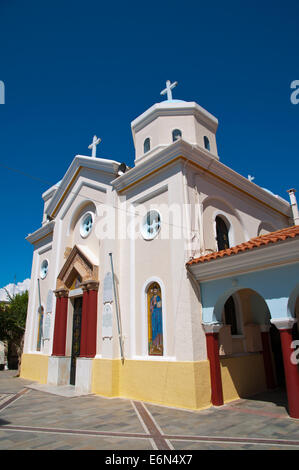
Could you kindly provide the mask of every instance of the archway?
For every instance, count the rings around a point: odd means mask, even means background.
[[[255,290],[243,287],[238,289],[237,287],[225,292],[216,303],[214,310],[214,317],[222,326],[219,330],[218,338],[219,342],[219,358],[220,362],[224,401],[229,401],[238,398],[247,398],[275,387],[275,371],[269,333],[270,325],[270,313],[266,302],[262,296]]]
[[[69,299],[71,291],[80,289],[78,294],[82,299],[81,304],[73,305],[74,309],[73,320],[73,334],[72,349],[74,349],[74,344],[76,350],[72,356],[77,357],[79,348],[80,357],[94,357],[96,353],[97,295],[98,291],[98,265],[94,265],[83,251],[83,247],[80,249],[75,245],[69,254],[64,264],[57,277],[55,294],[57,298],[56,305],[52,356],[66,357],[67,325]],[[77,346],[74,339],[77,335]],[[78,315],[74,315],[77,311]]]

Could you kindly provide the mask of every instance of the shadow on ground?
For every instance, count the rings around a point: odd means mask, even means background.
[[[288,414],[288,403],[287,399],[286,390],[282,387],[272,390],[265,391],[250,397],[242,398],[244,399],[250,403],[251,400],[257,402],[261,402],[272,403],[278,407],[282,407],[285,408],[285,409]]]

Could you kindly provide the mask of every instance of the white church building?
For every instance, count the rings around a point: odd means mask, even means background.
[[[277,243],[265,243],[251,251],[262,264],[249,266],[245,263],[223,268],[223,283],[220,276],[222,259],[201,263],[203,257],[224,253],[255,238],[296,226],[299,222],[295,194],[291,190],[292,204],[262,188],[225,165],[219,158],[216,137],[218,120],[195,102],[187,102],[171,98],[174,84],[166,83],[167,99],[153,105],[131,123],[135,152],[134,166],[130,168],[124,163],[96,156],[100,140],[95,136],[91,145],[91,156],[76,155],[61,181],[43,193],[44,208],[41,226],[26,238],[34,248],[27,320],[21,376],[40,383],[58,386],[70,384],[83,393],[93,393],[108,397],[125,397],[182,408],[199,409],[257,393],[275,385],[278,375],[269,337],[261,335],[284,316],[281,312],[276,318],[266,297],[261,300],[258,288],[242,283],[243,275],[275,266],[290,265],[298,272],[298,238],[296,228]],[[223,302],[217,305],[217,315],[203,302],[210,297],[207,283],[218,278],[216,303],[220,296]],[[295,296],[293,312],[284,314],[288,331],[295,325],[299,305]],[[297,292],[298,275],[289,279],[290,292]],[[283,257],[281,246],[293,246],[292,257]],[[243,260],[245,249],[237,252],[226,259]],[[227,285],[227,295],[221,296],[220,286]],[[264,254],[271,248],[270,258]],[[213,273],[207,271],[215,265]]]

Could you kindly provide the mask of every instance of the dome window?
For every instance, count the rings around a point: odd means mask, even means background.
[[[174,129],[172,132],[172,138],[173,142],[174,142],[182,137],[182,133],[181,130],[177,129]]]
[[[148,152],[150,149],[150,138],[146,138],[144,142],[144,154]]]
[[[209,152],[210,150],[210,142],[207,136],[204,136],[204,144],[205,150],[206,148]]]

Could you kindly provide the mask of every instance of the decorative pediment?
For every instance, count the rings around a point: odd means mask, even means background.
[[[98,282],[98,266],[94,264],[94,260],[89,259],[92,257],[84,253],[84,248],[79,248],[76,244],[71,250],[57,278],[56,289],[67,289],[69,290],[75,287],[78,287],[79,284],[94,281]]]
[[[80,175],[81,170],[85,168],[91,169],[107,175],[107,174],[111,175],[111,179],[115,178],[117,174],[117,170],[120,163],[112,160],[97,158],[93,158],[86,156],[77,155],[72,162],[51,199],[47,209],[47,213],[52,219],[56,216],[58,211],[61,207],[68,194],[72,191],[74,191],[74,186]]]

